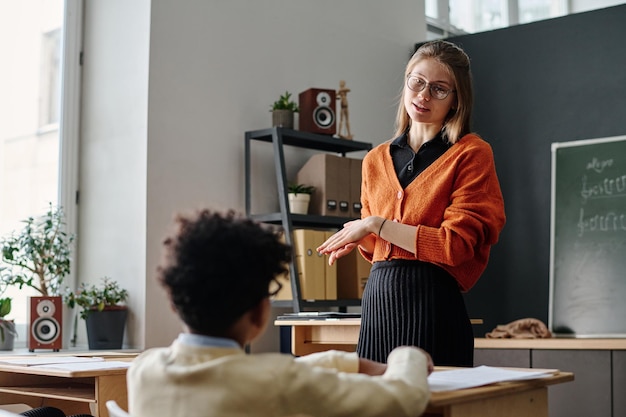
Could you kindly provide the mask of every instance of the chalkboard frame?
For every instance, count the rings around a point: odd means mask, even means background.
[[[592,139],[578,140],[566,142],[556,142],[551,144],[551,190],[550,235],[550,248],[549,301],[549,315],[548,326],[555,336],[570,337],[596,337],[619,338],[626,337],[626,321],[623,322],[621,328],[617,330],[614,327],[608,330],[604,327],[605,323],[601,322],[597,322],[597,327],[592,331],[578,331],[574,326],[566,329],[559,328],[555,328],[555,323],[560,321],[560,314],[565,314],[561,305],[556,306],[555,295],[558,290],[557,279],[573,279],[569,277],[557,277],[556,255],[557,247],[560,243],[556,240],[557,224],[556,218],[557,202],[557,191],[558,168],[558,150],[565,148],[589,146],[618,142],[623,142],[626,149],[626,135]],[[576,301],[565,301],[573,303]],[[587,330],[589,327],[589,323],[587,323]]]

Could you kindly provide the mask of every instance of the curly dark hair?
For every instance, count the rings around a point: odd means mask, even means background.
[[[205,209],[190,217],[180,215],[175,219],[179,230],[164,241],[165,259],[158,269],[157,278],[168,292],[171,301],[181,319],[193,332],[215,336],[224,336],[237,319],[269,295],[269,284],[287,270],[287,264],[291,259],[291,248],[282,242],[279,233],[240,215],[233,210],[222,213]]]

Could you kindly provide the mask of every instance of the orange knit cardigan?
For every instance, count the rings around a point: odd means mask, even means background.
[[[398,180],[390,154],[390,141],[380,144],[364,157],[361,195],[362,205],[362,218],[374,215],[405,224],[417,226],[415,235],[416,255],[375,236],[374,253],[361,252],[363,256],[371,262],[394,259],[415,259],[435,264],[449,272],[457,281],[462,291],[467,291],[475,284],[486,267],[491,246],[497,242],[499,234],[505,223],[504,203],[496,172],[492,150],[489,144],[473,133],[462,138],[420,174],[403,190]]]

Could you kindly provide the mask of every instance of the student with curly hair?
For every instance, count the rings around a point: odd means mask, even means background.
[[[278,353],[246,354],[244,348],[264,332],[270,317],[270,298],[279,287],[277,277],[285,273],[291,254],[290,247],[282,243],[278,234],[232,211],[224,213],[202,210],[193,217],[178,216],[178,232],[165,240],[165,258],[158,270],[158,279],[166,290],[173,307],[183,323],[184,332],[168,347],[148,349],[134,360],[127,374],[130,413],[135,417],[286,416],[300,414],[329,417],[350,415],[367,416],[416,416],[422,413],[429,399],[427,376],[433,368],[430,357],[418,348],[400,347],[392,351],[384,364],[358,358],[355,352],[326,351],[298,358]]]

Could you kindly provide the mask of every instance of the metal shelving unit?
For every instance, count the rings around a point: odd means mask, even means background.
[[[293,245],[293,237],[292,232],[295,227],[306,228],[339,228],[347,221],[346,217],[293,214],[289,212],[284,146],[290,146],[345,155],[350,152],[369,151],[372,147],[371,143],[340,139],[325,135],[316,134],[278,127],[245,132],[245,207],[246,215],[263,222],[272,224],[281,225],[285,233],[285,240],[289,245]],[[251,147],[252,141],[272,143],[280,212],[257,214],[251,212]],[[287,307],[292,306],[295,312],[306,311],[306,308],[318,308],[338,307],[345,310],[346,306],[360,306],[360,300],[306,300],[302,299],[297,267],[294,252],[290,266],[290,276],[293,300],[274,301],[274,306]]]

